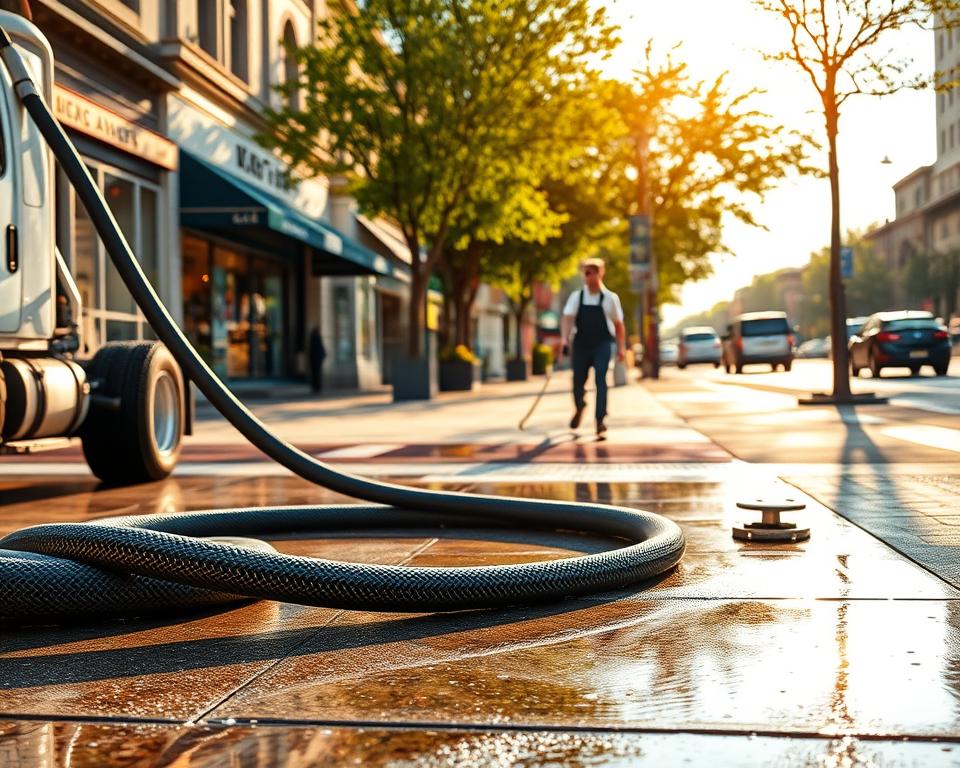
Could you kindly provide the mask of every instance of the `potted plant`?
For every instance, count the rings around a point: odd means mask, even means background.
[[[523,381],[527,380],[529,367],[526,358],[519,357],[508,360],[506,364],[507,376],[507,381]]]
[[[463,344],[442,350],[439,356],[439,390],[444,391],[468,391],[472,389],[477,378],[475,369],[479,368],[480,360]]]
[[[543,343],[539,343],[532,349],[532,371],[533,375],[544,375],[554,362],[553,351],[551,347]]]

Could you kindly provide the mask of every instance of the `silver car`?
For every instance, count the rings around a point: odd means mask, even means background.
[[[688,364],[703,363],[713,364],[716,369],[720,366],[722,355],[722,345],[718,333],[711,327],[691,327],[682,330],[679,337],[677,366],[683,370]]]

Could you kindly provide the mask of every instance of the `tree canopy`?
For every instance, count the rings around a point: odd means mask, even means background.
[[[457,209],[484,198],[483,190],[503,181],[503,158],[522,166],[553,130],[553,100],[588,71],[588,59],[610,49],[615,42],[601,10],[592,10],[587,0],[368,0],[358,9],[351,0],[332,0],[317,41],[297,50],[301,79],[282,88],[288,96],[298,89],[304,93],[302,108],[291,98],[284,108],[268,112],[272,130],[261,139],[279,148],[293,166],[318,175],[345,175],[363,211],[390,216],[401,226],[413,257],[410,313],[409,354],[416,358],[421,351],[426,281],[444,250]]]
[[[845,320],[847,314],[843,284],[840,271],[841,223],[837,138],[842,105],[853,96],[862,94],[882,96],[910,87],[924,87],[930,78],[910,72],[911,58],[893,58],[890,49],[891,34],[910,26],[952,25],[956,23],[960,0],[759,0],[754,3],[762,11],[782,20],[786,39],[782,46],[765,54],[767,59],[794,64],[810,83],[820,102],[828,150],[828,174],[831,196],[829,298],[833,351],[833,397],[838,403],[851,401]]]

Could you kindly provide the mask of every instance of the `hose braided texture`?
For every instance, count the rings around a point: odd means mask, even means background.
[[[229,391],[190,344],[149,283],[81,157],[30,80],[29,72],[4,30],[0,28],[0,51],[20,98],[74,188],[123,281],[157,335],[205,397],[249,441],[270,458],[310,482],[379,506],[299,507],[218,511],[112,519],[80,524],[50,524],[21,530],[0,541],[0,586],[0,616],[51,618],[143,611],[216,602],[245,596],[294,601],[306,604],[361,609],[409,611],[481,608],[548,600],[623,587],[649,579],[675,566],[683,554],[683,536],[677,524],[651,513],[610,506],[486,496],[409,488],[340,472],[278,438]],[[219,534],[263,533],[405,525],[478,525],[515,527],[519,523],[534,529],[582,531],[625,539],[633,544],[607,552],[541,563],[465,568],[434,568],[362,565],[282,555],[195,538]]]
[[[395,525],[424,527],[450,522],[444,517],[381,506],[353,505],[245,509],[103,519],[89,523],[39,525],[16,532],[0,541],[0,571],[0,615],[21,619],[151,611],[257,597],[319,606],[387,611],[429,611],[483,608],[548,600],[619,588],[655,577],[678,562],[684,546],[678,526],[656,515],[624,508],[597,506],[606,533],[614,528],[643,541],[611,551],[551,561],[502,566],[443,568],[354,564],[254,550],[198,537],[220,533],[269,534],[309,530],[319,524],[326,529]],[[564,518],[562,507],[573,507],[583,522],[590,522],[590,510],[574,504],[544,502]],[[468,517],[454,522],[476,526],[503,525],[503,519]],[[507,514],[537,502],[499,497]]]

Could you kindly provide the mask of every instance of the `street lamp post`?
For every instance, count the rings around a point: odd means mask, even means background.
[[[643,130],[636,136],[636,161],[637,173],[636,204],[637,214],[631,218],[630,237],[630,266],[633,273],[633,288],[639,295],[640,333],[643,346],[642,371],[645,378],[658,379],[660,366],[656,294],[657,290],[657,271],[652,239],[652,216],[648,180],[648,156],[649,134]]]

